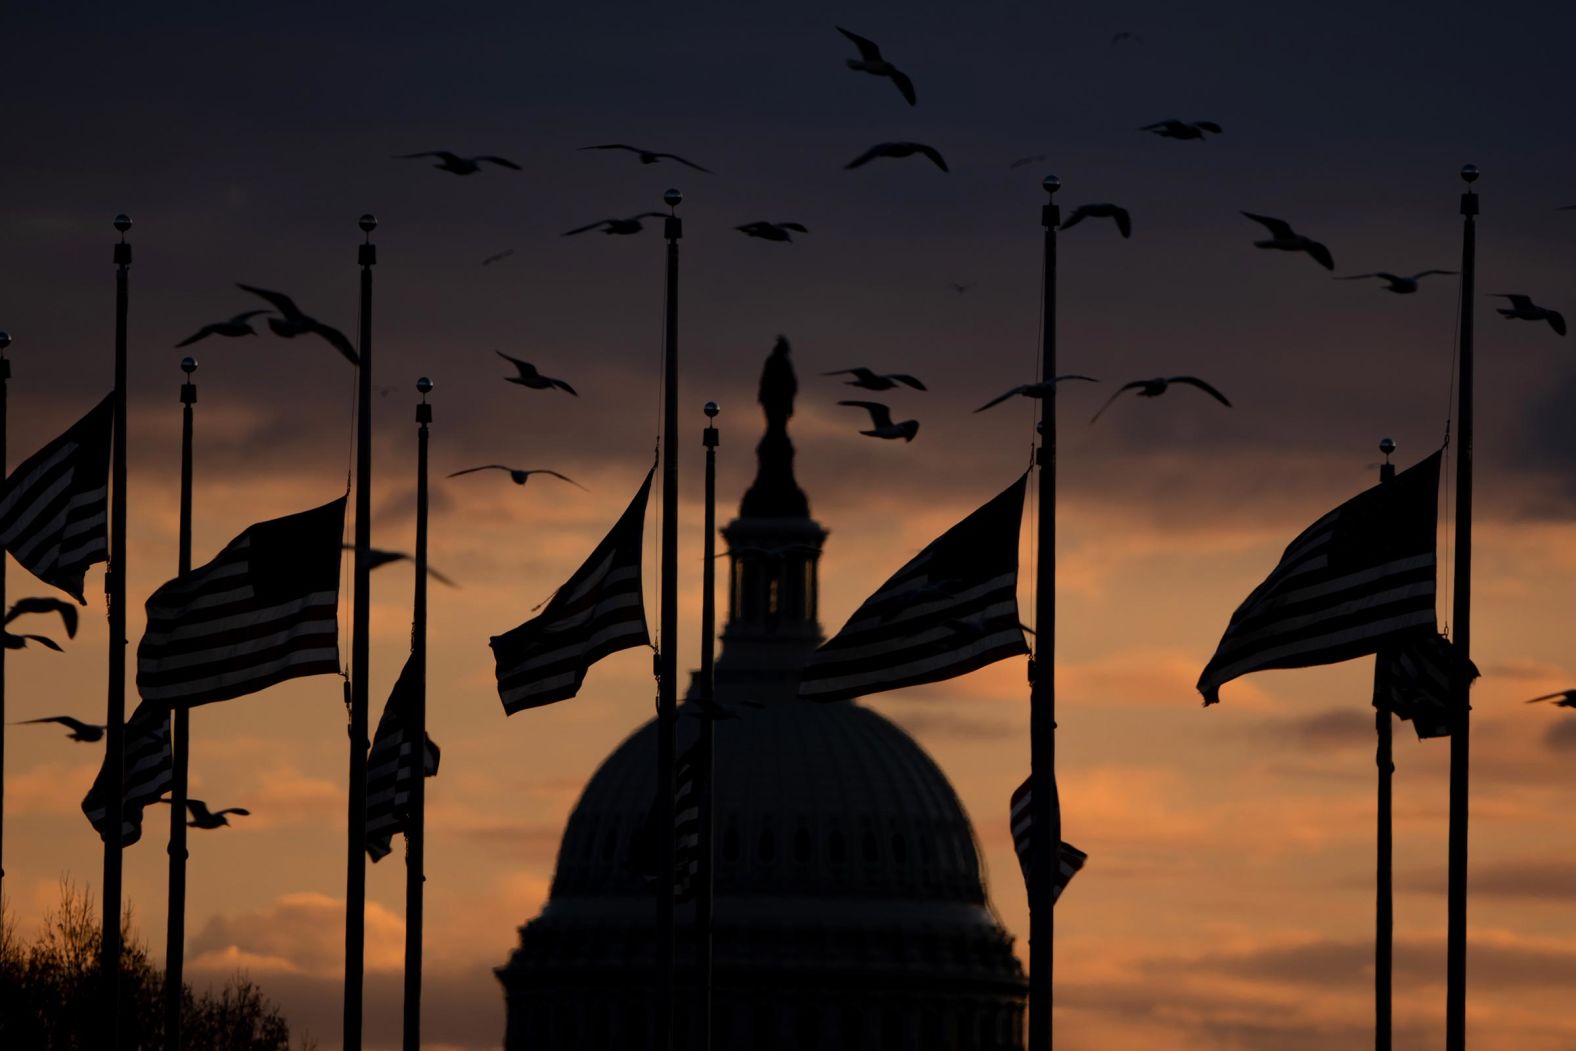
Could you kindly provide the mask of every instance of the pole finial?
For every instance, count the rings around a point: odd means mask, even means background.
[[[1385,456],[1387,461],[1397,448],[1397,444],[1391,437],[1383,437],[1379,443],[1379,449]]]
[[[1042,181],[1042,186],[1047,194],[1055,194],[1061,187],[1061,181],[1058,175],[1051,174],[1044,177]]]
[[[702,409],[704,413],[709,419],[713,419],[720,413],[720,406],[714,401],[707,401]]]
[[[198,362],[196,358],[191,356],[186,356],[181,360],[180,365],[181,370],[189,376],[197,370],[198,366]]]
[[[683,194],[677,188],[668,188],[663,195],[663,202],[671,209],[675,209],[683,200]]]
[[[435,385],[429,377],[423,376],[416,381],[416,388],[422,395],[424,399],[433,390]]]
[[[371,213],[363,213],[358,220],[358,226],[370,239],[370,234],[378,227],[378,219]]]
[[[0,353],[3,353],[12,344],[12,338],[8,331],[0,330]]]
[[[1473,164],[1465,164],[1460,171],[1460,176],[1462,180],[1470,185],[1478,179],[1480,174],[1479,168]]]
[[[125,213],[120,213],[115,216],[113,223],[114,228],[121,233],[123,238],[126,232],[132,227],[133,223],[132,219]]]

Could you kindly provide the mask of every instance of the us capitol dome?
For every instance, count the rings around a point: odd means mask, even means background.
[[[759,469],[735,519],[721,530],[729,549],[729,603],[715,675],[716,699],[738,717],[715,722],[715,849],[713,1047],[720,1051],[1021,1051],[1027,982],[1008,935],[989,903],[971,823],[945,775],[913,739],[886,718],[854,702],[820,703],[795,699],[799,669],[823,638],[817,612],[819,558],[825,537],[793,475],[793,447],[786,432],[797,384],[782,341],[764,366],[760,396],[768,424],[757,450]],[[507,995],[506,1051],[633,1051],[654,1047],[655,893],[629,857],[653,801],[656,778],[655,721],[642,726],[612,752],[588,782],[564,832],[548,902],[519,932],[519,945],[496,973]],[[694,905],[677,905],[678,968],[673,1047],[691,1046]],[[678,724],[680,751],[697,733],[687,697]]]

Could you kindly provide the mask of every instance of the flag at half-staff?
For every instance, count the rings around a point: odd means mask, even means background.
[[[114,407],[114,394],[106,397],[66,431],[19,465],[0,486],[0,545],[39,579],[60,589],[85,605],[84,578],[87,566],[108,560],[107,499]]]
[[[121,846],[129,846],[140,840],[143,809],[159,800],[171,785],[173,774],[169,707],[143,701],[125,723],[124,746],[123,814],[121,832]],[[109,841],[109,764],[105,761],[81,805],[83,812],[102,839]]]
[[[231,541],[212,561],[162,585],[147,599],[147,627],[137,651],[137,686],[144,702],[192,706],[240,697],[296,677],[339,673],[337,605],[346,497],[311,510],[255,524]]]
[[[1377,655],[1374,704],[1411,723],[1420,740],[1449,736],[1455,723],[1456,704],[1451,695],[1453,664],[1462,659],[1457,648],[1448,638],[1432,630],[1424,630],[1385,647]],[[1468,661],[1466,679],[1469,683],[1480,676],[1476,666]]]
[[[696,775],[700,759],[700,748],[698,740],[676,758],[674,823],[675,859],[674,900],[680,904],[694,901],[700,873],[700,817]],[[659,807],[652,805],[635,831],[630,850],[630,868],[652,887],[660,887]]]
[[[1218,703],[1220,686],[1246,673],[1275,668],[1296,668],[1339,662],[1378,651],[1407,634],[1435,626],[1437,503],[1442,450],[1428,457],[1389,482],[1369,489],[1327,513],[1293,540],[1270,575],[1240,604],[1197,684],[1206,705]]]
[[[495,657],[498,690],[506,715],[575,697],[592,663],[625,648],[650,645],[643,604],[641,563],[644,516],[654,467],[622,516],[581,567],[554,594],[540,615],[489,641]]]
[[[1032,775],[1016,789],[1011,797],[1010,820],[1014,845],[1023,877],[1032,894],[1032,841],[1033,815],[1031,806],[1032,796]],[[1056,903],[1063,891],[1087,860],[1087,854],[1062,840],[1059,845],[1058,868],[1053,881],[1052,902]]]
[[[798,696],[819,701],[833,701],[956,677],[1008,657],[1028,653],[1017,603],[1018,540],[1027,474],[930,544],[888,580],[856,610],[840,631],[814,653],[802,671]]]
[[[397,832],[404,834],[408,830],[410,790],[416,765],[412,716],[416,679],[413,660],[408,658],[392,691],[376,729],[367,760],[366,849],[374,863],[390,853],[392,836]],[[425,735],[422,766],[425,777],[432,777],[438,773],[440,750],[430,737]]]

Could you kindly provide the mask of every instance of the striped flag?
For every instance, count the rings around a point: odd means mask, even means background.
[[[1436,528],[1441,451],[1335,508],[1301,533],[1286,549],[1278,565],[1235,611],[1216,651],[1196,684],[1207,705],[1218,703],[1220,686],[1246,673],[1273,668],[1294,668],[1339,662],[1380,650],[1399,635],[1435,626]]]
[[[630,647],[650,645],[644,612],[641,579],[642,531],[653,468],[622,516],[581,567],[558,589],[540,615],[489,641],[495,657],[499,696],[507,715],[575,697],[590,666],[605,656]]]
[[[1008,657],[1028,653],[1017,605],[1018,540],[1027,474],[930,544],[888,580],[854,612],[842,629],[812,655],[801,673],[799,697],[830,702],[955,677]]]
[[[1410,721],[1420,740],[1450,736],[1455,720],[1456,702],[1452,701],[1451,670],[1458,657],[1454,644],[1444,636],[1430,630],[1381,649],[1377,655],[1374,705],[1388,709],[1401,719]],[[1467,660],[1468,683],[1480,676],[1476,666]]]
[[[143,808],[156,802],[169,788],[173,775],[169,709],[145,701],[139,704],[125,724],[123,740],[124,756],[122,847],[131,845],[140,840]],[[109,775],[107,757],[81,805],[84,813],[101,838],[107,841],[108,799],[107,782]]]
[[[1011,827],[1014,844],[1027,889],[1031,883],[1031,842],[1033,819],[1031,808],[1032,792],[1032,774],[1011,796]],[[1053,885],[1053,905],[1058,899],[1073,877],[1085,864],[1088,855],[1062,840],[1059,845],[1059,863],[1057,875]]]
[[[343,496],[316,509],[252,525],[228,544],[212,561],[160,586],[147,600],[147,627],[138,649],[137,687],[144,700],[189,706],[241,697],[298,676],[339,673],[337,613],[340,557],[346,502]]]
[[[407,659],[378,723],[367,760],[366,849],[374,863],[390,853],[392,836],[397,832],[405,834],[408,826],[410,789],[414,765],[413,735],[409,731],[417,686],[413,659]],[[430,777],[437,775],[440,757],[438,746],[426,735],[424,754],[424,775]]]
[[[674,901],[680,904],[693,902],[700,871],[699,801],[696,781],[699,757],[698,741],[677,756],[675,770],[675,808],[674,815],[675,861]],[[648,810],[645,818],[636,829],[630,846],[630,869],[653,889],[658,882],[660,867],[657,857],[659,831],[658,808],[653,804]]]
[[[112,393],[61,435],[18,466],[0,486],[0,545],[39,579],[62,590],[84,605],[84,573],[89,565],[108,560],[106,504],[114,409]]]

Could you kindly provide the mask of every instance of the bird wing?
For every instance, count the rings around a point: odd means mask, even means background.
[[[533,469],[525,472],[527,475],[537,473],[545,474],[562,480],[586,491],[585,487],[568,476],[554,470],[548,469]]]
[[[976,413],[984,411],[1002,402],[1015,395],[1021,394],[1027,389],[1027,385],[1019,385],[1009,390],[984,404],[974,411]]]
[[[874,427],[891,427],[893,423],[889,407],[883,403],[851,400],[847,401],[838,401],[839,405],[864,408],[868,411]]]
[[[1567,330],[1565,321],[1561,313],[1557,311],[1549,309],[1545,309],[1545,319],[1556,333],[1562,337],[1566,335]]]
[[[844,170],[851,170],[859,167],[878,157],[887,155],[888,143],[880,143],[873,146],[844,166]]]
[[[917,378],[909,374],[889,374],[887,378],[906,385],[914,389],[923,391],[927,390],[924,384]]]
[[[917,101],[916,93],[911,79],[903,72],[894,68],[889,76],[910,106],[916,105]]]
[[[456,581],[429,565],[426,570],[429,576],[440,583],[453,588],[458,588],[459,586]]]
[[[838,32],[854,43],[864,61],[881,61],[881,53],[878,45],[874,42],[857,34],[851,32],[839,26],[834,26]]]
[[[1194,121],[1193,126],[1204,131],[1219,134],[1223,132],[1222,126],[1214,121]]]
[[[259,309],[246,311],[231,317],[229,323],[234,324],[238,324],[243,322],[254,316],[268,313],[268,310]]]
[[[1509,300],[1513,309],[1520,309],[1526,307],[1531,307],[1534,305],[1530,296],[1522,294],[1498,293],[1494,293],[1490,296],[1504,298]]]
[[[519,165],[505,158],[493,155],[482,155],[473,159],[478,162],[486,162],[513,170],[522,170]]]
[[[337,350],[351,365],[359,367],[360,363],[360,356],[347,337],[337,329],[331,326],[313,319],[309,319],[308,331],[322,338]]]
[[[443,150],[438,151],[427,151],[416,153],[401,155],[395,155],[395,159],[415,159],[429,157],[434,157],[446,161],[457,161],[462,160],[457,155],[449,151]]]
[[[549,383],[558,388],[574,396],[578,396],[577,392],[568,382],[550,377],[546,377]]]
[[[1374,272],[1352,275],[1337,276],[1332,279],[1341,280],[1354,280],[1370,278],[1381,278],[1387,280],[1394,280],[1394,275],[1381,272]]]
[[[45,636],[27,633],[11,636],[9,637],[36,642],[56,652],[64,652],[59,644],[53,640]]]
[[[1231,407],[1231,402],[1215,388],[1206,382],[1196,377],[1190,376],[1177,376],[1168,378],[1168,383],[1179,383],[1193,386],[1202,390],[1213,397],[1227,407]]]
[[[250,810],[238,807],[225,808],[215,812],[215,816],[221,816],[227,814],[234,814],[242,816],[250,816]]]
[[[299,309],[290,297],[284,294],[267,290],[237,282],[237,287],[262,298],[269,303],[287,319],[292,320],[297,320],[305,317],[304,313]]]
[[[564,232],[561,236],[569,236],[582,233],[602,227],[613,220],[604,219],[593,223]]]
[[[520,359],[514,358],[499,351],[495,350],[495,354],[514,365],[521,377],[533,378],[539,375],[535,367],[531,364]]]
[[[602,144],[577,148],[582,151],[587,150],[609,150],[613,149],[624,150],[639,153],[643,151],[636,147],[626,144],[617,143],[613,144]]]
[[[1295,233],[1289,223],[1280,219],[1243,211],[1241,214],[1248,218],[1265,226],[1274,238],[1281,239],[1294,237]]]
[[[1436,275],[1456,275],[1458,271],[1438,269],[1429,269],[1412,275],[1412,280],[1417,280],[1425,276]]]
[[[513,470],[511,468],[498,464],[488,464],[464,469],[450,474],[446,477],[456,477],[467,474],[490,469],[497,469],[507,471]]]
[[[1142,126],[1139,130],[1155,132],[1161,132],[1169,130],[1175,126],[1179,125],[1180,121],[1172,119],[1156,122],[1148,125]]]
[[[1132,227],[1130,213],[1124,208],[1113,206],[1111,214],[1121,235],[1124,239],[1130,237]]]
[[[939,168],[944,172],[949,172],[950,170],[940,152],[935,148],[931,146],[923,144],[915,144],[917,151],[927,157]]]
[[[186,801],[187,808],[193,817],[198,820],[211,819],[212,815],[206,805],[205,801],[188,797]]]
[[[1065,380],[1076,380],[1092,382],[1100,382],[1098,379],[1080,374],[1064,374],[1054,377],[1053,383],[1058,383]]]
[[[26,597],[16,601],[5,616],[5,623],[9,623],[18,616],[32,614],[57,613],[61,618],[68,636],[74,638],[77,629],[78,615],[76,607],[62,600],[50,597]]]
[[[1334,270],[1333,257],[1328,248],[1320,242],[1308,241],[1306,247],[1307,253],[1328,270]]]
[[[515,253],[513,248],[497,253],[493,254],[482,261],[481,265],[486,266],[511,256]]]
[[[808,233],[808,228],[797,222],[783,222],[775,224],[779,227],[803,233]]]
[[[58,724],[80,733],[104,729],[104,727],[86,723],[69,716],[54,716],[21,721],[21,724]]]
[[[694,163],[678,155],[669,153],[657,153],[653,155],[660,158],[666,158],[674,160],[693,169],[709,174],[714,174],[711,170]]]
[[[1112,395],[1091,418],[1090,423],[1093,424],[1106,409],[1125,391],[1144,387],[1147,381],[1135,380],[1125,384],[1117,389]]]
[[[209,324],[204,326],[192,335],[174,345],[176,349],[188,346],[216,333],[219,324]]]
[[[863,370],[854,368],[823,372],[819,374],[823,376],[833,376],[847,374],[852,374],[856,375]]]
[[[1573,693],[1573,691],[1558,691],[1530,699],[1524,703],[1528,704],[1565,698]],[[47,720],[33,720],[36,721],[49,721]]]
[[[766,230],[770,228],[772,224],[762,221],[756,221],[734,227],[737,231],[745,233],[748,236],[759,236]]]
[[[1079,206],[1073,210],[1058,228],[1064,230],[1079,223],[1090,214],[1088,210],[1087,206]]]

